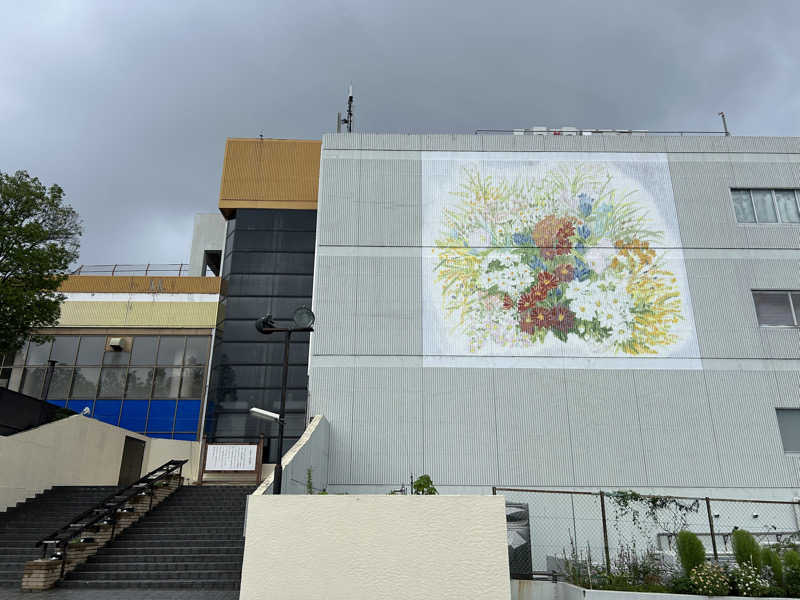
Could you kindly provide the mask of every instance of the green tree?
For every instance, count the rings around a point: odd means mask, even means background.
[[[22,170],[12,175],[0,172],[0,354],[16,352],[33,329],[56,325],[60,312],[59,306],[64,296],[58,293],[59,286],[66,277],[66,269],[78,256],[81,225],[77,213],[64,202],[64,192],[57,184],[47,188],[36,178]],[[47,336],[32,335],[36,342]]]
[[[434,486],[431,477],[425,473],[412,483],[414,495],[437,495],[438,491]]]

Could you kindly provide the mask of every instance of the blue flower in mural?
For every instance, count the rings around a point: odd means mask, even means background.
[[[587,279],[590,275],[591,271],[587,265],[581,260],[576,258],[576,264],[575,268],[574,275],[579,281],[583,281]]]
[[[585,193],[578,194],[579,205],[579,209],[584,217],[588,217],[592,213],[592,209],[594,200]]]
[[[514,233],[512,236],[513,243],[517,246],[527,246],[532,245],[533,241],[530,235],[517,233]]]
[[[584,242],[580,241],[575,244],[574,248],[577,252],[582,253],[584,253],[585,249],[585,247]]]
[[[576,232],[581,238],[585,240],[589,238],[591,234],[591,229],[588,225],[584,224],[577,227]]]
[[[547,271],[546,265],[537,257],[533,257],[529,263],[529,266],[535,271]]]

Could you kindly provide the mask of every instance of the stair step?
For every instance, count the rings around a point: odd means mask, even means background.
[[[59,584],[59,588],[76,589],[191,589],[214,590],[239,590],[239,580],[233,581],[224,581],[182,580],[149,580],[145,579],[135,580],[109,580],[101,581],[71,580],[67,579]]]

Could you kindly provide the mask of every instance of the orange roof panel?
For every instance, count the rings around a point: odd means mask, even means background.
[[[227,139],[220,190],[219,209],[228,218],[238,208],[267,208],[308,210],[316,209],[319,179],[321,141],[310,140],[246,139]]]

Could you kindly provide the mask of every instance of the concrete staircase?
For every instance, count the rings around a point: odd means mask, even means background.
[[[105,588],[109,589],[132,588],[161,589],[216,589],[239,590],[244,547],[243,530],[247,495],[253,491],[253,486],[202,485],[182,487],[160,505],[101,549],[85,563],[67,575],[59,587],[74,588]]]
[[[0,512],[0,586],[20,588],[24,566],[27,561],[41,557],[42,549],[34,547],[35,543],[59,528],[71,519],[92,507],[116,490],[116,486],[56,486],[4,512]]]

